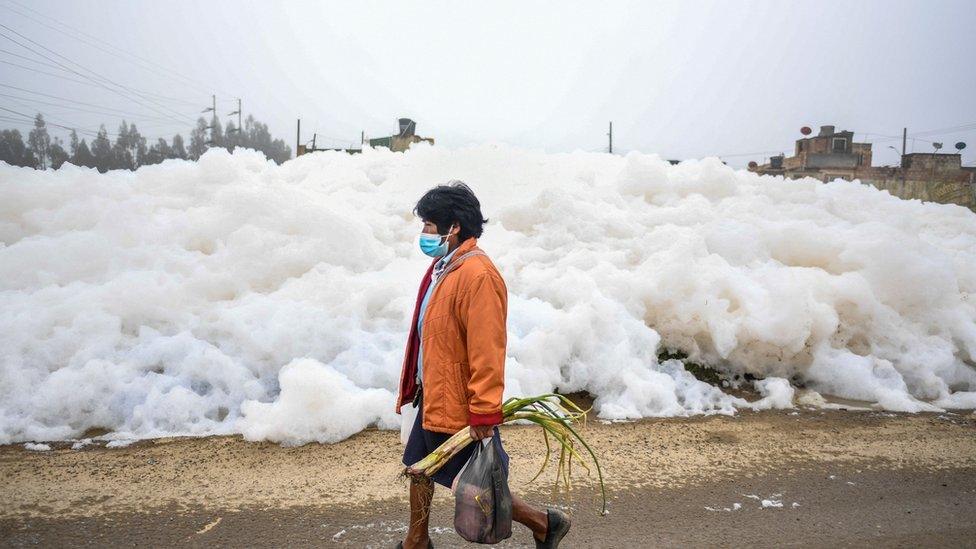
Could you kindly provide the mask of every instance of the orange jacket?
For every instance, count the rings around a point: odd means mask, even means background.
[[[436,285],[429,300],[422,327],[423,343],[423,429],[453,434],[468,425],[492,425],[502,423],[501,411],[506,351],[507,288],[501,276],[491,261],[477,246],[477,239],[470,238],[461,243]],[[397,408],[398,413],[403,405],[412,401],[416,392],[416,369],[419,340],[416,327],[420,303],[429,285],[433,263],[421,284],[403,364]]]

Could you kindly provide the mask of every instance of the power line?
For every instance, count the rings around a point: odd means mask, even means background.
[[[94,104],[32,90],[6,84],[0,83],[0,87],[8,88],[28,93],[69,102],[84,106],[91,107],[105,111],[115,111],[113,112],[108,112],[86,111],[113,116],[125,115],[141,117],[147,119],[163,120],[168,118],[131,112],[125,110],[102,106]],[[22,99],[52,106],[59,106],[69,108],[75,108],[73,106],[42,101],[37,99],[18,97],[4,94],[0,94],[2,96]]]
[[[943,134],[947,134],[972,131],[976,129],[976,122],[972,122],[964,124],[942,128],[921,131],[907,134],[908,137],[913,139],[931,144],[933,141],[925,139],[921,139],[922,136],[933,136]],[[902,136],[894,136],[869,132],[863,132],[862,135],[875,135],[883,138],[872,141],[879,142],[902,139]]]
[[[22,126],[25,128],[34,129],[34,121],[30,121],[8,116],[0,115],[0,120],[9,123]],[[72,129],[86,136],[94,136],[95,132],[91,132],[84,130]],[[45,119],[45,124],[57,127],[61,127],[56,124],[50,123]]]
[[[11,8],[11,11],[49,29],[72,38],[87,45],[116,57],[128,57],[125,60],[153,73],[174,80],[182,80],[181,85],[191,85],[201,90],[211,91],[211,87],[205,85],[199,81],[163,65],[119,47],[98,37],[63,22],[51,16],[29,7],[14,0],[8,0],[8,2],[22,9],[33,13],[62,28],[56,28],[21,11]],[[61,29],[67,29],[70,33]]]
[[[32,126],[32,122],[30,122],[9,116],[5,115],[0,115],[0,120],[4,120],[3,121]]]
[[[161,110],[146,104],[132,97],[125,92],[110,88],[104,84],[87,75],[70,68],[50,57],[33,49],[0,32],[0,36],[9,40],[39,56],[51,61],[65,69],[75,74],[98,84],[102,87],[108,90],[123,96],[141,105],[166,116],[170,116]],[[123,90],[128,88],[111,80],[97,73],[42,45],[5,25],[0,22],[0,27],[57,56],[75,65],[110,84]],[[142,98],[153,103],[162,108],[168,108],[144,97]],[[170,111],[179,116],[175,111]],[[134,93],[131,89],[127,91]]]
[[[60,66],[61,68],[88,80],[105,89],[121,95],[143,106],[162,114],[169,116],[165,113],[128,96],[123,92],[110,88],[103,83],[68,67],[46,55],[31,48],[5,34],[0,33],[0,37],[6,38],[25,49],[33,53],[51,61]],[[7,29],[30,42],[61,57],[60,55],[37,43],[0,23],[0,27]],[[111,84],[124,89],[124,87],[113,82],[109,81]],[[92,73],[101,78],[107,80],[96,73]],[[70,59],[64,58],[70,62]]]
[[[325,135],[317,132],[312,132],[320,139],[324,139],[339,143],[353,143],[357,141],[356,139],[346,139],[335,137]]]
[[[101,114],[109,116],[120,116],[119,114],[75,107],[68,107],[69,111],[67,112],[76,113],[82,113]],[[58,104],[26,98],[27,101],[38,103],[49,106],[59,106]],[[4,97],[23,100],[26,99],[19,97],[0,93],[0,97]],[[139,126],[146,128],[159,127],[162,125],[149,125],[140,123]],[[167,122],[161,126],[172,127],[174,123],[172,122]],[[134,126],[137,121],[130,119],[130,124]]]
[[[64,125],[56,123],[45,117],[44,121],[46,125],[58,127],[64,129],[75,131],[79,133],[94,134],[97,136],[97,134],[101,129],[97,131]],[[4,107],[0,106],[0,109],[17,115],[23,117],[29,121],[34,121],[35,117]],[[115,133],[110,135],[116,135]],[[41,113],[37,113],[39,114],[44,115]]]
[[[34,68],[7,61],[0,59],[0,63],[9,65],[65,80],[89,86],[103,88],[100,85],[87,81],[68,77],[61,74],[52,73]],[[150,95],[155,97],[159,100],[185,104],[193,106],[197,105],[197,102],[163,96],[143,90],[135,90],[145,95]],[[57,66],[58,70],[64,70]]]
[[[705,156],[714,156],[720,158],[729,158],[749,156],[763,155],[767,154],[780,153],[789,149],[779,149],[775,150],[759,151],[754,152],[744,153],[710,155]]]
[[[14,0],[8,0],[8,2],[22,9],[33,13],[68,31],[73,31],[73,35],[50,25],[16,9],[10,10],[15,13],[45,27],[61,34],[70,36],[79,41],[116,57],[123,56],[128,57],[130,61],[154,73],[174,80],[181,79],[186,83],[192,84],[201,89],[206,89],[210,92],[211,87],[205,86],[199,81],[178,72],[151,60],[114,45],[98,37],[63,22]],[[170,98],[153,93],[144,91],[138,94],[146,100],[152,101],[149,96],[164,100],[178,102],[188,105],[195,105],[195,102]],[[135,93],[140,91],[134,88],[118,85]],[[112,49],[115,53],[98,45],[100,44]],[[222,100],[222,102],[231,102],[235,100]],[[94,71],[87,70],[97,75]],[[170,74],[164,74],[161,70]]]
[[[3,49],[0,49],[0,53],[10,55],[42,66],[51,68],[65,72],[69,71],[57,65],[50,63],[46,63],[36,59]],[[147,91],[134,88],[129,88],[142,94],[154,96],[162,100],[192,105],[196,105],[196,102],[164,96]],[[61,75],[46,72],[7,61],[0,60],[0,62],[9,64],[18,67],[53,76],[64,78],[71,81],[88,85],[94,85],[89,82],[68,78]]]
[[[976,122],[966,124],[932,130],[928,130],[920,132],[909,134],[910,137],[929,136],[939,134],[945,134],[963,132],[976,129]]]
[[[58,74],[44,71],[34,68],[22,65],[8,61],[0,59],[0,63],[1,63],[43,74],[56,77],[62,79],[87,85],[94,86],[92,83],[81,80],[75,79]]]
[[[56,60],[27,46],[20,42],[0,32],[0,35],[27,50],[54,63],[64,69],[93,82],[104,88],[124,96],[143,106],[162,114],[167,115],[162,111],[145,104],[133,98],[125,93],[108,87],[103,83],[85,74],[80,73]],[[112,85],[122,89],[127,89],[131,93],[135,93],[134,90],[128,88],[111,80],[56,52],[5,25],[0,24],[0,28],[3,28],[13,33],[27,41],[73,64]],[[156,102],[144,97],[143,98],[163,108],[168,108]],[[169,109],[170,111],[179,116],[179,114]]]
[[[72,126],[62,120],[53,119],[46,114],[38,112],[44,117],[45,125],[73,131],[88,137],[97,137],[99,132],[105,127],[104,123],[98,130],[80,127],[76,125]],[[24,118],[19,119],[6,115],[0,114],[0,120],[19,124],[29,128],[33,128],[35,123],[35,118],[29,115],[0,106],[0,110],[4,110],[18,115]],[[159,139],[166,139],[166,136],[151,135],[147,135],[140,132],[140,136],[144,138],[147,142],[155,141]],[[112,132],[105,130],[106,137],[118,138],[120,134],[116,132]],[[151,124],[142,126],[142,130],[157,128],[160,126]]]
[[[3,49],[0,49],[0,53],[2,53],[22,59],[43,66],[57,69],[61,70],[58,66],[50,63],[46,63],[33,58]]]

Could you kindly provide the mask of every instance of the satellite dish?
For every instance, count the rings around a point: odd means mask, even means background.
[[[932,145],[936,151],[940,150],[943,146],[944,145],[940,142],[933,142]]]
[[[807,126],[805,126],[800,129],[802,135],[809,135],[812,133],[812,129]]]
[[[748,164],[749,169],[756,169],[758,166],[758,164],[754,161],[750,161]]]
[[[957,142],[955,145],[956,150],[961,151],[966,148],[966,143],[964,142]]]

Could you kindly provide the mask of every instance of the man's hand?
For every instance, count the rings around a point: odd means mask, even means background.
[[[479,425],[477,426],[470,426],[470,434],[473,440],[477,441],[492,436],[493,432],[494,426],[490,425]]]

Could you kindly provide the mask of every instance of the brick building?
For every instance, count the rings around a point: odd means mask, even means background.
[[[761,165],[750,164],[750,170],[761,174],[780,175],[794,179],[810,177],[826,182],[836,179],[855,180],[889,191],[893,195],[903,198],[958,204],[976,210],[976,169],[961,167],[961,154],[937,153],[911,153],[902,155],[900,167],[872,167],[872,144],[854,142],[854,133],[849,131],[835,131],[835,126],[822,126],[816,136],[802,138],[796,141],[794,155],[789,157],[782,155],[771,157],[768,163]]]

